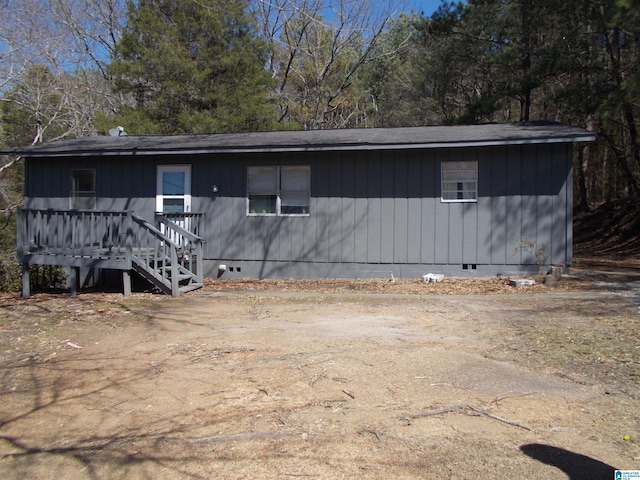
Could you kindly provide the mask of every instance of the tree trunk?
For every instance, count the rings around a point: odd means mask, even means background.
[[[522,75],[520,87],[521,92],[521,109],[520,122],[528,122],[530,118],[531,98],[532,89],[530,76],[532,63],[531,58],[531,40],[532,2],[529,0],[521,0],[521,20],[522,24],[521,55],[521,75]]]
[[[587,191],[587,186],[586,173],[588,169],[588,161],[589,155],[587,151],[589,147],[585,146],[578,151],[577,168],[578,166],[578,201],[577,203],[580,211],[585,212],[590,211]]]
[[[633,108],[629,102],[624,102],[623,107],[625,149],[627,157],[627,162],[630,163],[632,176],[629,181],[633,183],[632,187],[635,193],[640,192],[640,149],[638,143],[638,135],[635,123]]]

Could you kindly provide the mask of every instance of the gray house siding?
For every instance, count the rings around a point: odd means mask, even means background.
[[[221,176],[221,196],[210,203],[207,220],[207,254],[212,272],[220,264],[242,268],[239,276],[354,276],[361,277],[386,275],[413,276],[429,271],[463,274],[510,273],[537,269],[535,255],[520,247],[522,238],[547,249],[549,263],[563,264],[571,262],[571,146],[566,144],[496,147],[416,151],[311,153],[303,159],[291,154],[274,157],[267,155],[246,156],[226,163],[228,177]],[[246,217],[245,183],[230,183],[230,193],[225,195],[224,179],[244,179],[248,165],[285,165],[291,163],[307,163],[312,167],[311,215],[307,217]],[[440,161],[453,160],[479,160],[479,197],[477,203],[443,203],[440,199]],[[211,169],[221,162],[209,162]]]
[[[227,265],[226,277],[380,277],[384,276],[417,277],[427,272],[459,275],[509,273],[538,270],[534,254],[518,247],[522,238],[548,250],[548,263],[565,264],[572,261],[572,143],[536,144],[451,148],[260,153],[229,153],[189,155],[27,158],[25,207],[69,209],[70,170],[76,168],[96,168],[97,210],[131,210],[152,221],[155,208],[156,170],[158,165],[188,164],[192,166],[192,212],[205,212],[205,275],[216,276],[220,264]],[[310,216],[246,216],[247,166],[310,164],[311,168]],[[478,201],[473,203],[441,202],[440,162],[449,160],[478,160]],[[216,196],[211,192],[214,184],[220,189]]]

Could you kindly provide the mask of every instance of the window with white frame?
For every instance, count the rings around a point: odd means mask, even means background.
[[[441,164],[441,176],[442,180],[441,185],[441,197],[443,202],[477,202],[478,172],[478,161],[443,161]]]
[[[184,164],[182,165],[161,165],[157,167],[156,190],[156,212],[169,213],[179,213],[191,211],[191,165]]]
[[[75,169],[71,171],[71,181],[70,204],[70,209],[95,209],[96,205],[96,198],[95,185],[96,173],[94,169]]]
[[[247,195],[248,215],[308,215],[310,202],[310,166],[250,166],[247,171]]]

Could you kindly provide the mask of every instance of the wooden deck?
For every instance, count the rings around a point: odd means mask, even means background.
[[[29,264],[57,265],[71,268],[72,276],[76,275],[79,268],[122,270],[125,297],[131,293],[130,273],[135,271],[164,292],[175,296],[203,286],[202,269],[203,240],[195,233],[180,225],[190,226],[198,232],[202,214],[190,213],[183,215],[174,214],[171,218],[158,213],[155,226],[131,212],[23,209],[18,212],[17,231],[17,259],[23,266],[22,294],[26,299],[30,294]],[[76,278],[70,278],[72,294],[75,294]]]

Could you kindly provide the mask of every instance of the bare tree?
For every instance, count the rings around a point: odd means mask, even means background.
[[[123,25],[125,12],[125,0],[1,0],[0,21],[0,90],[5,90],[16,78],[20,78],[29,66],[36,64],[44,64],[54,72],[59,72],[80,69],[98,69],[104,73],[104,67],[113,53]]]
[[[98,68],[106,77],[105,66],[115,53],[117,43],[125,20],[125,0],[50,0],[52,8],[54,21],[66,29],[72,41],[72,48],[82,68]]]
[[[4,91],[16,80],[23,77],[28,68],[37,63],[56,65],[60,63],[59,58],[64,47],[65,43],[63,36],[56,28],[55,24],[50,21],[51,13],[46,2],[35,0],[14,1],[4,0],[0,13],[0,50],[0,90]]]
[[[124,20],[125,0],[4,0],[0,13],[0,84],[1,100],[29,112],[30,127],[34,130],[34,141],[40,141],[45,133],[55,132],[48,140],[66,137],[77,137],[95,133],[92,121],[97,112],[113,110],[120,100],[111,95],[104,68],[115,48]]]
[[[360,111],[361,92],[356,85],[356,73],[363,64],[371,59],[375,47],[383,31],[395,13],[394,7],[400,4],[392,0],[382,2],[370,0],[254,0],[253,11],[265,37],[271,44],[272,55],[268,67],[276,81],[275,93],[280,103],[280,121],[296,122],[306,129],[335,128],[349,126]]]

